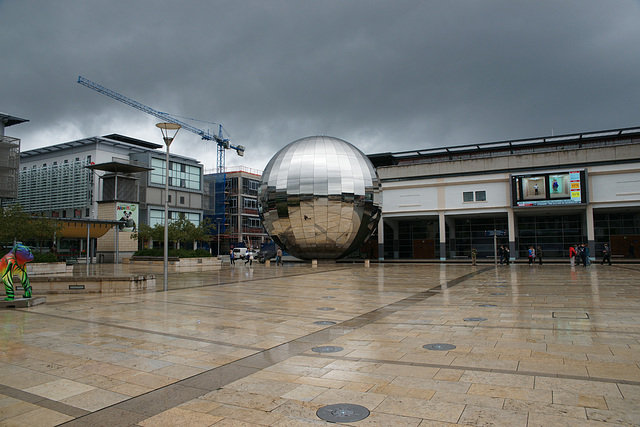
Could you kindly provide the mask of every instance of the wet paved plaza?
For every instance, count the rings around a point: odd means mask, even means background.
[[[46,304],[29,308],[1,310],[2,334],[0,349],[0,426],[296,426],[328,424],[316,415],[319,409],[332,404],[357,404],[371,411],[366,419],[343,424],[361,426],[444,426],[449,425],[558,426],[640,425],[640,264],[588,267],[511,265],[371,264],[287,265],[281,267],[238,264],[232,269],[226,264],[221,272],[176,274],[169,277],[169,291],[128,294],[48,295]],[[92,274],[113,274],[114,266],[98,266]]]

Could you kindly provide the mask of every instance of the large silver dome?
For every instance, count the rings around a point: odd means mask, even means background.
[[[260,215],[267,232],[276,243],[292,255],[304,259],[339,259],[360,248],[377,225],[379,212],[378,204],[374,200],[374,193],[379,189],[379,180],[375,169],[367,157],[358,149],[344,140],[325,136],[313,136],[300,139],[289,144],[276,153],[267,165],[261,179],[258,198]]]

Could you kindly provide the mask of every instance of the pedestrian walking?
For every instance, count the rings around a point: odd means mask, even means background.
[[[471,253],[472,265],[475,266],[476,264],[477,256],[478,252],[476,248],[474,248],[476,247],[472,248]]]
[[[510,252],[508,247],[506,245],[504,248],[504,256],[505,264],[508,265],[509,265],[510,261]]]
[[[537,246],[536,252],[536,256],[538,259],[539,265],[542,265],[543,263],[543,252],[541,246]]]
[[[500,245],[500,249],[499,247],[498,252],[499,262],[501,266],[503,264],[504,256],[504,245]]]
[[[571,267],[574,267],[575,265],[576,258],[577,254],[576,247],[575,245],[571,245],[569,249],[570,263]]]
[[[584,246],[585,256],[586,266],[591,265],[590,254],[590,250],[588,244],[585,244]]]
[[[602,260],[601,265],[604,265],[605,261],[607,261],[609,265],[612,265],[611,261],[610,256],[611,255],[609,246],[605,242],[603,249],[603,256]]]
[[[533,265],[535,258],[535,250],[532,245],[528,249],[528,257],[529,265]]]
[[[282,249],[278,247],[277,251],[276,252],[276,265],[283,265],[282,257],[283,255]]]
[[[235,258],[233,248],[231,248],[230,251],[230,263],[231,265],[235,265]]]
[[[634,244],[635,243],[631,242],[628,249],[628,254],[629,258],[636,258],[635,253],[635,249]]]
[[[580,259],[584,267],[588,266],[587,265],[587,253],[586,246],[585,244],[581,244],[579,248],[579,253]]]
[[[252,247],[250,247],[245,256],[246,256],[245,264],[245,266],[248,262],[250,266],[252,266],[253,258],[253,251]]]

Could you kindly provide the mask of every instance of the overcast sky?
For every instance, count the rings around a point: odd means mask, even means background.
[[[247,146],[244,159],[227,150],[227,168],[242,165],[261,170],[281,147],[301,137],[326,134],[351,142],[367,154],[640,126],[640,0],[420,0],[299,0],[295,1],[243,0],[162,1],[158,0],[0,0],[0,112],[31,120],[6,129],[5,135],[21,138],[23,150],[89,137],[116,133],[162,144],[155,118],[75,83],[79,75],[160,111],[204,121],[190,123],[201,129],[218,129],[208,122],[221,123],[234,144]],[[171,148],[173,152],[197,158],[209,169],[216,167],[215,145],[181,130]]]

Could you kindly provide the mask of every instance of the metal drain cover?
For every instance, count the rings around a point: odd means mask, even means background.
[[[322,419],[329,422],[338,423],[353,422],[365,419],[369,416],[370,412],[366,407],[360,405],[350,404],[334,404],[320,408],[316,413],[317,416]]]
[[[313,352],[322,353],[328,353],[339,352],[343,350],[344,350],[344,348],[339,346],[318,346],[320,347],[315,347],[311,349]]]
[[[455,348],[457,347],[455,345],[443,343],[435,343],[433,344],[429,344],[423,345],[423,349],[424,348],[428,350],[445,351],[456,349]]]
[[[492,293],[489,295],[496,296],[503,296],[507,294],[503,293]]]
[[[317,321],[313,323],[317,325],[335,325],[336,323],[337,322],[329,321]]]
[[[332,299],[337,297],[334,296],[324,296],[321,298],[326,299]]]
[[[488,318],[474,317],[470,317],[468,318],[464,318],[464,321],[486,321],[487,319]]]
[[[334,309],[336,308],[330,307],[319,307],[321,308],[317,308],[317,310],[326,311],[336,310]]]
[[[498,305],[492,304],[480,304],[479,307],[495,307]]]

